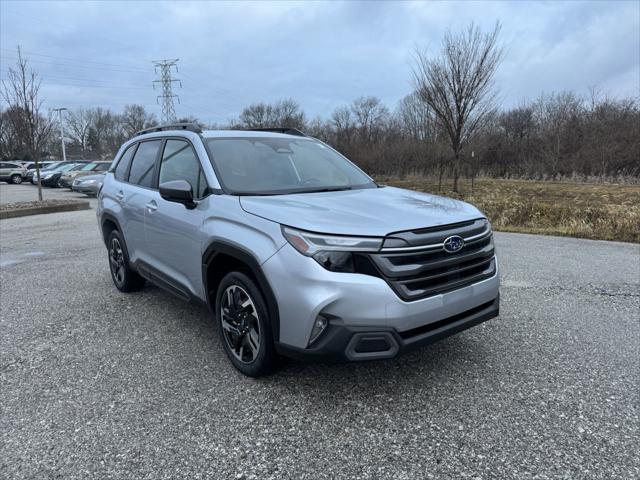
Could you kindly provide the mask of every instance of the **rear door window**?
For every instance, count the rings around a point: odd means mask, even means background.
[[[162,142],[161,140],[154,140],[140,143],[132,161],[128,182],[148,188],[154,188],[155,164],[159,149]]]

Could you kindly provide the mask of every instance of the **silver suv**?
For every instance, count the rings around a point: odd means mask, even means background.
[[[307,359],[354,361],[391,358],[410,348],[433,342],[497,316],[499,309],[499,277],[490,224],[478,209],[461,201],[379,185],[333,148],[292,128],[255,131],[202,131],[193,125],[181,124],[144,130],[121,147],[99,194],[97,214],[115,287],[124,292],[139,290],[147,280],[183,299],[208,306],[216,321],[225,351],[233,365],[246,375],[259,376],[273,369],[278,354]]]

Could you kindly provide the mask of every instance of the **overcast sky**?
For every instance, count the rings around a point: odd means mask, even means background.
[[[496,79],[505,108],[548,91],[573,90],[584,95],[592,85],[613,96],[640,95],[640,1],[616,2],[433,2],[259,3],[167,2],[16,2],[3,0],[0,4],[0,77],[5,78],[7,69],[15,60],[15,49],[18,44],[43,78],[42,92],[48,107],[63,106],[67,108],[101,106],[119,110],[127,103],[141,103],[159,116],[160,111],[151,82],[155,78],[152,60],[179,57],[177,77],[182,80],[182,88],[175,89],[182,103],[175,106],[178,116],[192,114],[207,122],[224,122],[240,113],[243,107],[257,100],[271,101],[290,96],[300,102],[309,117],[329,115],[333,109],[361,95],[376,95],[392,108],[411,90],[410,75],[412,51],[416,45],[437,52],[444,31],[462,29],[472,21],[489,30],[498,19],[503,26],[501,39],[507,54]]]

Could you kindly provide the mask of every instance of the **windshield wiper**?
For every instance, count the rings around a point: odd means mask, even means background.
[[[315,193],[328,192],[341,191],[352,190],[352,187],[346,186],[344,187],[327,187],[318,189],[306,190],[298,191],[292,193]]]

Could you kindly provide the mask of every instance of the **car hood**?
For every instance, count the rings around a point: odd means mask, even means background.
[[[82,176],[82,181],[88,181],[92,180],[103,181],[105,176],[105,174],[90,174],[92,175],[88,175]]]
[[[240,196],[240,204],[245,211],[278,223],[313,232],[354,235],[383,236],[393,232],[423,228],[460,222],[485,217],[478,209],[468,203],[444,197],[391,187],[368,189],[269,196]]]

